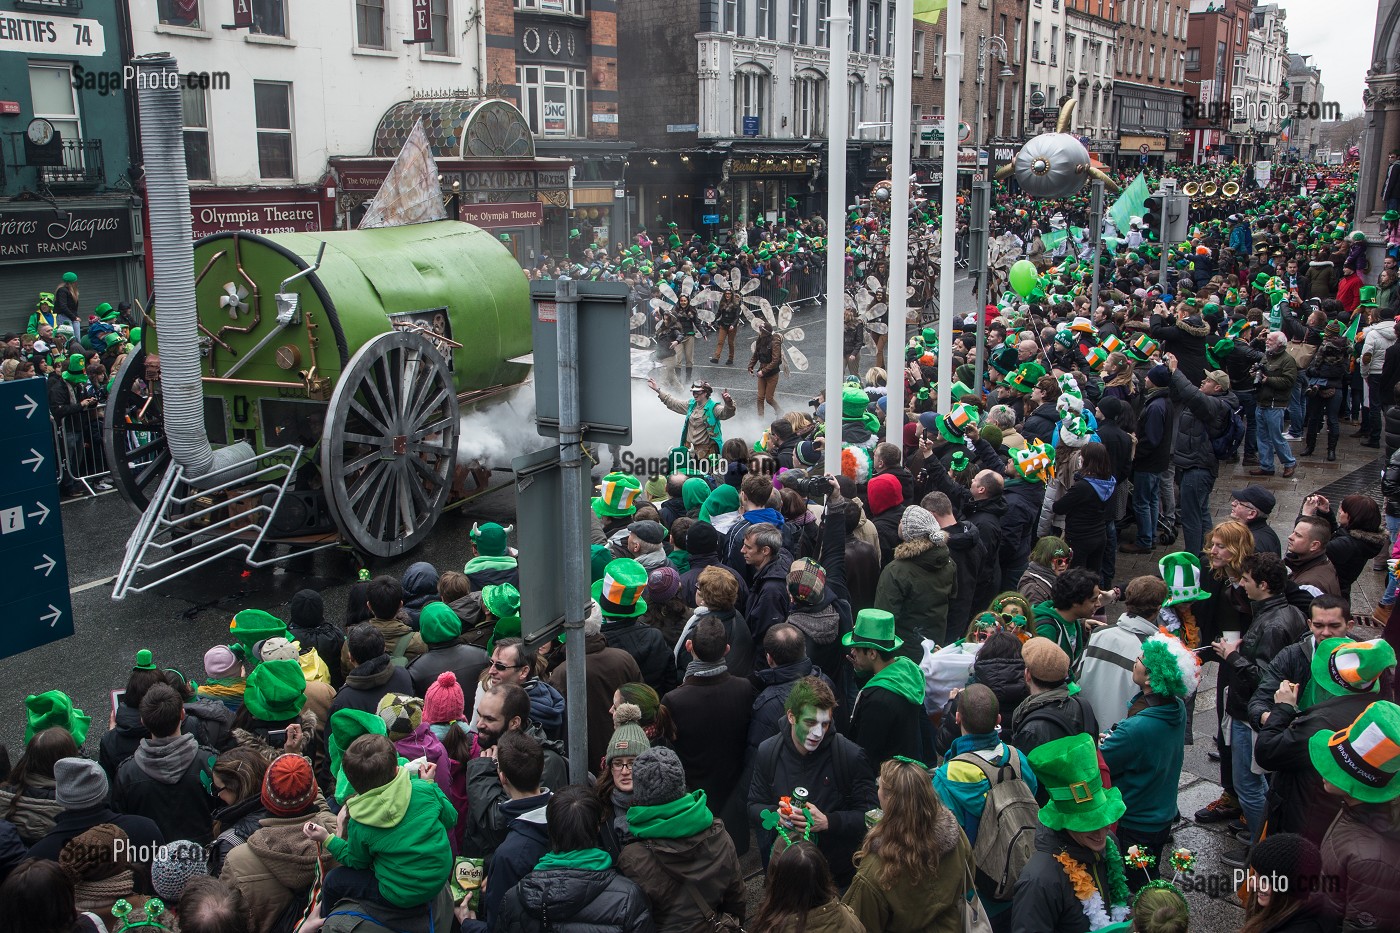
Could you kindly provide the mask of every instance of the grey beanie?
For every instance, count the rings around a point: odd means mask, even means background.
[[[180,840],[160,846],[150,866],[152,885],[157,895],[169,904],[179,900],[188,882],[196,876],[208,874],[207,859],[204,847],[191,840]]]
[[[69,757],[60,760],[54,764],[55,801],[66,810],[79,810],[106,804],[109,792],[108,779],[98,763],[81,757]]]
[[[671,748],[656,747],[644,752],[635,759],[633,767],[633,806],[653,806],[672,802],[682,797],[688,792],[683,765]]]

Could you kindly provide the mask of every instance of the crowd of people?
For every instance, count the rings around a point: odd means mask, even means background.
[[[1247,931],[1384,930],[1400,909],[1392,878],[1400,853],[1400,708],[1394,704],[1395,630],[1370,638],[1350,606],[1356,580],[1400,555],[1400,377],[1392,257],[1375,271],[1340,220],[1347,189],[1314,197],[1257,188],[1176,245],[1128,235],[1102,268],[1100,302],[1090,305],[1085,261],[1075,249],[1028,256],[1035,278],[960,321],[951,347],[920,327],[908,332],[905,371],[861,370],[861,340],[840,397],[781,414],[771,391],[759,395],[775,416],[761,438],[725,437],[735,402],[687,372],[689,399],[655,387],[681,419],[671,474],[605,473],[591,502],[591,595],[583,630],[585,747],[567,745],[569,678],[562,641],[523,642],[518,554],[501,524],[473,525],[460,572],[416,562],[399,577],[364,575],[331,612],[313,589],[281,608],[240,610],[193,677],[140,650],[98,741],[87,741],[91,720],[60,688],[27,697],[25,746],[0,782],[0,933],[157,929],[270,933],[328,931],[954,931],[1185,933],[1194,879],[1237,869]],[[1271,476],[1292,476],[1299,457],[1332,457],[1347,416],[1364,439],[1393,453],[1382,497],[1309,495],[1296,518],[1279,512]],[[1217,665],[1213,724],[1222,795],[1192,815],[1178,812],[1178,791],[1206,664]],[[1229,829],[1239,847],[1199,860],[1172,836],[1183,817]],[[1229,516],[1213,516],[1209,500],[1221,471],[1239,462],[1258,478],[1231,491]],[[740,859],[753,849],[765,872],[763,894],[752,910]],[[953,406],[938,411],[937,362],[954,355]],[[988,367],[981,383],[973,366],[976,315],[985,314]],[[730,267],[698,270],[699,254],[673,270],[731,284]],[[904,379],[906,412],[886,410],[889,379]],[[1397,584],[1393,573],[1372,625],[1387,626]],[[1075,208],[1068,203],[1032,205],[1032,223]],[[840,474],[821,471],[827,444],[841,444]],[[1120,575],[1120,552],[1152,572]],[[1284,426],[1309,446],[1294,457]],[[1023,222],[1011,195],[997,210]]]

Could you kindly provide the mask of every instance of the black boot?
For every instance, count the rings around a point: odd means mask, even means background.
[[[687,383],[693,383],[693,366],[686,366],[686,379]]]
[[[1306,441],[1306,447],[1301,456],[1311,456],[1314,454],[1316,445],[1316,434],[1308,434]]]
[[[1338,440],[1336,437],[1329,437],[1327,449],[1327,461],[1332,462],[1336,461],[1336,451]]]

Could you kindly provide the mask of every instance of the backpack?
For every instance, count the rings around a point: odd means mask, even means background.
[[[1242,408],[1236,408],[1231,411],[1223,431],[1218,437],[1211,437],[1211,443],[1212,449],[1217,459],[1222,462],[1233,462],[1246,435],[1246,422],[1242,413]]]
[[[975,753],[963,753],[950,760],[972,764],[981,769],[989,784],[973,854],[981,889],[998,901],[1010,901],[1021,872],[1034,854],[1034,841],[1039,823],[1039,805],[1021,774],[1020,755],[1008,745],[1010,753],[1007,765],[995,766]]]

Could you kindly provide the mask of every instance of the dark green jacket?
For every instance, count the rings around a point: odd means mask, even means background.
[[[1170,826],[1176,818],[1178,785],[1183,764],[1186,715],[1184,704],[1180,699],[1171,698],[1166,702],[1147,706],[1119,722],[1101,745],[1101,753],[1109,769],[1114,787],[1121,791],[1127,810],[1120,822],[1121,826],[1143,833],[1155,832]],[[1144,701],[1140,693],[1129,707],[1134,709]]]
[[[877,585],[874,608],[891,612],[895,616],[896,634],[904,643],[895,653],[917,660],[923,657],[922,636],[940,641],[946,628],[949,600],[957,594],[957,571],[947,545],[926,538],[900,544],[893,550],[894,558],[883,568]]]

